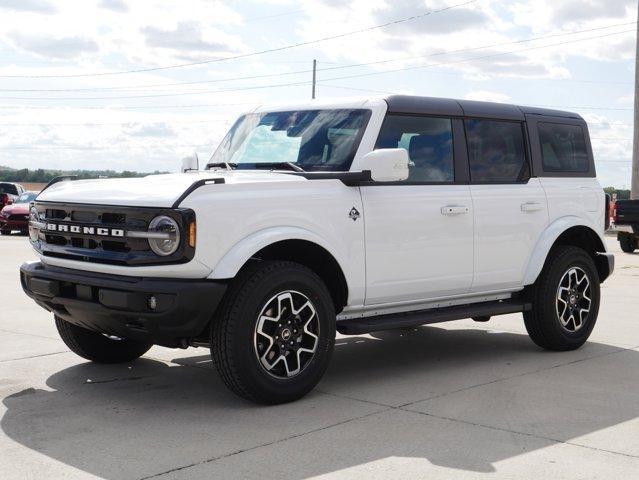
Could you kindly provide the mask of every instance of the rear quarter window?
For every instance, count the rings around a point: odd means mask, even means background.
[[[543,168],[545,172],[568,172],[581,173],[588,172],[590,167],[585,135],[583,127],[576,125],[571,125],[539,122],[538,127]]]

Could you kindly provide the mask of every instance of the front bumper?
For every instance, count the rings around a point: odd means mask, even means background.
[[[615,258],[613,254],[608,252],[597,252],[596,260],[597,260],[600,277],[600,282],[604,282],[609,276],[613,274],[615,266]]]
[[[226,283],[204,280],[146,278],[110,275],[49,266],[38,261],[22,264],[20,270],[21,284],[26,294],[42,307],[69,322],[96,332],[144,341],[168,347],[186,346],[194,338],[208,337],[205,331],[227,288]],[[156,309],[149,308],[149,298],[155,296]]]

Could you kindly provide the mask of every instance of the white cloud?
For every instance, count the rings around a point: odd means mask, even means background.
[[[111,10],[115,12],[124,13],[129,11],[129,8],[126,3],[122,0],[101,0],[99,5],[104,8]]]
[[[629,94],[621,96],[617,100],[617,104],[631,107],[634,105],[634,101],[635,97],[634,94]]]
[[[44,0],[0,0],[0,9],[12,10],[15,11],[22,12],[53,13],[57,10],[55,7],[50,1]]]
[[[145,26],[141,30],[145,37],[145,43],[147,47],[166,49],[176,51],[183,58],[194,58],[205,52],[209,57],[234,52],[238,48],[240,43],[219,30],[210,28],[205,31],[198,22],[179,22],[175,28],[165,29],[152,26]]]
[[[503,93],[483,90],[485,91],[475,91],[467,93],[464,98],[468,100],[485,101],[492,102],[505,103],[509,101],[511,97]]]
[[[14,45],[25,51],[44,57],[66,59],[73,58],[86,53],[96,53],[99,49],[98,45],[93,39],[82,37],[54,37],[44,34],[26,34],[18,32],[12,32],[8,35]]]
[[[629,7],[636,7],[634,0],[608,0],[604,1],[598,0],[562,0],[561,2],[552,2],[552,18],[556,24],[561,25],[588,20],[596,20],[612,18],[621,18],[625,17]]]
[[[404,36],[414,34],[449,34],[487,25],[490,20],[489,16],[482,11],[471,7],[450,9],[443,15],[436,13],[388,27],[386,31],[390,34]],[[421,1],[397,2],[388,3],[385,7],[376,12],[374,16],[376,23],[386,23],[409,17],[439,10],[447,6],[445,2]]]
[[[136,137],[163,137],[167,138],[172,137],[176,137],[176,132],[172,127],[163,122],[157,122],[159,123],[143,124],[136,124],[125,127],[125,134]]]

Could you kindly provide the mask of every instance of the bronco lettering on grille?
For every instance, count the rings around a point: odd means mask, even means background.
[[[112,237],[125,237],[125,231],[121,229],[113,229],[100,227],[84,226],[62,224],[46,223],[46,231],[65,233],[72,233],[90,235],[94,235]]]

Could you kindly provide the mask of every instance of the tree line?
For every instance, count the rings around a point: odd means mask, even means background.
[[[603,190],[612,197],[614,193],[615,194],[617,195],[617,199],[620,200],[625,200],[630,199],[630,190],[622,189],[617,189],[614,187],[607,187]]]
[[[12,182],[39,183],[47,183],[55,177],[63,175],[76,175],[80,179],[90,179],[102,177],[117,178],[125,178],[142,177],[151,174],[151,172],[143,173],[132,171],[126,171],[118,172],[111,170],[74,170],[70,171],[38,169],[34,170],[26,169],[5,169],[0,166],[0,181]],[[164,173],[166,172],[155,171],[154,174]]]
[[[169,173],[159,171],[142,173],[133,171],[126,171],[118,172],[111,170],[74,170],[70,171],[37,169],[36,170],[24,169],[12,169],[0,166],[0,181],[10,182],[47,183],[57,176],[68,175],[75,175],[80,179],[92,179],[101,177],[116,178],[128,178],[141,177],[152,174]],[[620,189],[613,187],[605,187],[605,192],[611,195],[617,193],[617,199],[621,200],[630,198],[630,190]]]

